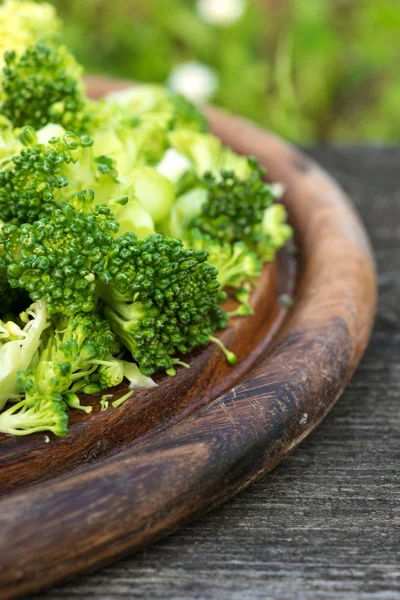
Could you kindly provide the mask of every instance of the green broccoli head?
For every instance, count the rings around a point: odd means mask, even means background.
[[[86,379],[99,368],[99,364],[107,358],[114,346],[115,337],[106,321],[97,315],[79,313],[68,320],[58,316],[47,331],[40,349],[40,355],[33,368],[22,370],[18,373],[18,388],[25,397],[0,414],[0,432],[17,435],[24,435],[41,431],[50,431],[59,436],[66,436],[68,426],[67,406],[90,412],[90,407],[81,406],[78,396],[68,391],[75,383]]]
[[[6,268],[8,281],[12,287],[25,289],[34,301],[44,298],[47,302],[50,315],[58,312],[68,315],[72,315],[80,311],[91,312],[95,305],[96,279],[101,278],[107,280],[109,276],[107,271],[108,255],[113,246],[114,235],[118,230],[118,225],[107,206],[98,206],[89,212],[75,211],[70,205],[65,204],[50,215],[31,224],[15,225],[5,225],[0,237],[0,241],[4,246],[4,253],[0,260],[0,268]]]
[[[269,185],[261,180],[266,171],[260,167],[255,159],[249,159],[250,175],[245,179],[241,179],[231,171],[221,171],[219,180],[209,172],[202,179],[202,183],[207,191],[207,198],[201,208],[201,213],[193,219],[191,226],[199,229],[222,243],[226,242],[230,243],[240,240],[252,244],[258,243],[261,236],[260,226],[262,222],[265,209],[273,202],[274,196]]]
[[[222,288],[227,287],[240,288],[246,283],[252,284],[257,280],[261,273],[262,265],[255,252],[251,251],[244,242],[236,242],[232,244],[226,243],[221,243],[210,236],[197,229],[191,229],[189,238],[185,240],[185,245],[196,250],[202,250],[208,252],[208,262],[218,270],[218,280]]]
[[[123,365],[122,361],[112,357],[109,357],[105,364],[100,365],[98,372],[98,381],[103,390],[105,389],[117,386],[123,381],[124,376],[124,372]]]
[[[116,171],[112,160],[107,156],[94,157],[92,139],[85,135],[80,137],[68,132],[62,137],[52,137],[47,144],[40,144],[34,130],[30,127],[24,127],[20,137],[25,146],[19,154],[15,155],[9,163],[0,173],[0,218],[6,222],[13,220],[21,223],[30,222],[53,211],[54,207],[65,201],[69,201],[72,195],[88,188],[96,192],[96,201],[100,203],[118,195],[119,187]]]
[[[5,0],[0,7],[0,66],[2,69],[3,63],[3,56],[8,50],[13,50],[19,55],[24,53],[27,47],[39,41],[48,42],[58,41],[61,29],[61,23],[56,14],[55,8],[50,4],[44,2],[40,4],[33,0]]]
[[[85,380],[99,368],[99,364],[109,356],[113,348],[115,337],[108,322],[96,314],[79,313],[68,319],[58,316],[54,321],[51,328],[47,333],[38,363],[33,370],[29,369],[19,374],[19,387],[34,402],[53,393],[63,394],[79,380]]]
[[[62,437],[66,435],[68,430],[68,417],[66,413],[66,405],[59,394],[52,394],[33,403],[30,398],[25,398],[19,402],[13,404],[6,410],[0,413],[0,432],[2,433],[21,436],[43,431],[49,431],[58,436]]]
[[[195,347],[207,344],[213,332],[226,326],[227,317],[220,305],[226,297],[217,280],[217,270],[206,262],[207,252],[185,249],[181,241],[155,234],[139,240],[132,234],[125,234],[116,241],[110,256],[109,270],[112,281],[107,285],[100,285],[100,295],[106,303],[105,314],[117,336],[128,349],[144,374],[149,375],[160,369],[173,370],[175,353],[186,353]]]
[[[5,64],[2,77],[2,88],[0,112],[10,119],[16,128],[26,125],[39,129],[50,122],[59,123],[68,128],[78,132],[84,130],[85,112],[84,113],[85,100],[82,81],[82,68],[65,46],[49,46],[39,43],[28,47],[24,54],[20,58],[14,50],[8,51],[5,56]]]

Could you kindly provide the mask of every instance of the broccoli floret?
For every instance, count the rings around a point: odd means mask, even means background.
[[[47,335],[36,367],[19,374],[19,384],[21,389],[33,403],[45,396],[53,393],[64,394],[78,381],[86,378],[96,371],[107,358],[112,350],[115,338],[107,321],[95,314],[78,313],[69,319],[62,317],[56,318],[51,330]]]
[[[283,247],[288,240],[292,237],[293,233],[291,226],[286,223],[287,215],[285,208],[282,204],[276,203],[267,208],[264,214],[262,224],[262,236],[257,245],[257,251],[264,261],[273,261],[278,250]]]
[[[128,379],[130,389],[142,389],[156,387],[157,385],[151,378],[143,374],[136,364],[110,356],[99,368],[98,373],[98,380],[103,389],[114,387],[120,384],[124,378]]]
[[[105,156],[95,157],[92,150],[93,141],[88,135],[79,137],[68,132],[61,138],[51,138],[48,144],[40,144],[34,130],[30,127],[24,127],[20,137],[26,147],[0,172],[0,218],[5,221],[31,222],[43,215],[50,212],[63,201],[69,201],[73,194],[89,188],[96,193],[96,202],[100,204],[118,196],[120,191],[117,175],[112,159]]]
[[[218,240],[222,243],[226,242],[231,243],[240,240],[249,244],[255,244],[259,242],[261,237],[260,225],[263,219],[265,209],[273,202],[274,198],[270,186],[262,181],[265,171],[261,169],[255,159],[249,159],[250,175],[244,180],[239,179],[232,171],[222,171],[219,181],[210,173],[205,175],[202,182],[207,192],[207,198],[201,208],[201,214],[193,218],[191,226],[196,228]]]
[[[25,53],[19,58],[14,50],[8,51],[5,56],[5,65],[2,76],[2,89],[0,111],[17,127],[28,125],[38,129],[50,122],[60,124],[77,132],[84,130],[85,126],[85,116],[84,111],[85,101],[82,80],[82,69],[64,45],[52,47],[42,44],[35,44],[28,47]]]
[[[264,182],[262,178],[265,172],[253,157],[248,160],[248,176],[242,180],[232,171],[221,171],[218,177],[208,172],[201,178],[188,174],[187,179],[189,190],[177,198],[173,205],[168,218],[159,225],[161,232],[182,239],[190,247],[197,243],[210,253],[210,262],[220,270],[220,281],[222,285],[232,285],[237,288],[235,283],[227,283],[229,277],[223,275],[225,263],[230,252],[237,265],[241,262],[244,270],[243,281],[252,281],[259,275],[260,267],[256,259],[255,253],[264,261],[270,261],[274,259],[276,251],[285,244],[292,234],[292,229],[285,223],[286,213],[282,205],[274,203],[276,195],[272,186]],[[256,273],[249,279],[245,279],[248,271]],[[182,188],[184,179],[176,186]]]
[[[15,435],[21,436],[43,431],[50,431],[56,435],[61,437],[66,435],[68,430],[68,417],[66,413],[66,404],[58,394],[54,394],[46,397],[37,402],[32,404],[30,400],[26,398],[12,405],[6,410],[0,413],[0,432]]]
[[[253,283],[257,280],[261,273],[262,265],[256,254],[247,247],[245,243],[241,242],[236,242],[232,244],[226,243],[221,244],[210,236],[197,229],[193,229],[189,231],[190,237],[185,241],[185,245],[196,250],[205,250],[208,254],[208,262],[218,270],[218,280],[222,287],[232,287],[237,289],[242,287],[246,283]]]
[[[129,115],[131,119],[136,118],[139,124],[145,125],[156,123],[158,128],[166,131],[178,129],[184,129],[189,131],[202,132],[207,132],[207,122],[205,117],[196,106],[183,96],[162,86],[143,84],[120,91],[112,92],[106,96],[106,102],[110,105],[122,107],[125,115]]]
[[[124,376],[124,372],[122,363],[123,362],[111,356],[105,362],[105,364],[100,365],[98,371],[98,381],[102,388],[106,389],[117,386],[123,381]]]
[[[68,390],[74,383],[89,376],[99,368],[99,364],[109,356],[114,344],[115,339],[107,321],[94,314],[78,314],[67,321],[61,317],[54,322],[41,347],[40,357],[33,368],[18,371],[18,388],[26,395],[23,399],[0,414],[0,432],[18,435],[25,435],[39,431],[49,430],[59,436],[66,436],[68,425],[67,406],[88,412],[92,409],[81,405],[78,397]]]
[[[215,330],[225,328],[228,319],[220,305],[226,297],[217,280],[217,270],[206,262],[207,252],[184,249],[181,241],[155,234],[138,241],[134,234],[125,234],[116,241],[110,255],[109,270],[111,277],[109,285],[99,284],[99,294],[106,304],[105,314],[117,336],[131,352],[142,373],[148,376],[158,370],[174,371],[176,353],[186,353],[198,346],[206,345]]]
[[[65,204],[50,215],[33,223],[16,226],[11,224],[5,225],[0,236],[0,241],[4,246],[4,253],[0,260],[0,268],[6,268],[8,281],[12,287],[25,289],[34,301],[45,298],[50,315],[59,312],[68,315],[72,315],[78,312],[91,312],[95,305],[96,279],[101,278],[106,280],[110,277],[107,270],[108,256],[114,242],[114,235],[118,230],[118,225],[108,208],[103,206],[96,207],[89,212],[75,211],[72,206]]]
[[[25,370],[29,367],[35,356],[39,348],[42,336],[44,331],[49,324],[45,302],[42,300],[32,305],[20,315],[19,324],[14,321],[4,322],[0,320],[0,409],[3,408],[6,402],[19,397],[21,390],[18,384],[18,372]]]
[[[59,40],[61,28],[61,23],[56,14],[55,7],[48,3],[40,3],[30,0],[6,0],[0,7],[0,69],[3,64],[3,55],[10,50],[14,50],[18,56],[24,53],[28,46],[40,41],[44,42],[55,41]]]
[[[262,238],[261,226],[266,208],[273,202],[274,196],[270,186],[261,180],[264,172],[255,159],[248,159],[249,173],[247,179],[240,179],[232,171],[221,171],[218,180],[213,174],[209,173],[197,181],[192,189],[178,198],[174,204],[170,213],[168,221],[160,226],[169,234],[184,239],[190,238],[190,231],[194,228],[216,240],[221,244],[241,241],[251,246],[257,244]]]

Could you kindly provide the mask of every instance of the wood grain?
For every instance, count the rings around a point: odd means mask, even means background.
[[[0,598],[9,598],[37,589],[73,574],[105,563],[133,548],[139,548],[225,500],[272,468],[319,423],[348,382],[364,350],[369,337],[375,306],[375,284],[373,262],[367,238],[349,202],[332,181],[310,161],[289,146],[243,122],[210,109],[209,116],[214,131],[240,152],[255,154],[268,169],[272,178],[281,180],[287,186],[286,203],[296,231],[300,254],[300,271],[294,308],[279,331],[278,343],[241,382],[230,391],[185,419],[99,463],[5,498],[0,503],[0,568]]]

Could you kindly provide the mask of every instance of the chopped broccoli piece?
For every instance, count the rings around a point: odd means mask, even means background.
[[[111,353],[115,338],[107,321],[96,314],[79,313],[69,319],[62,317],[56,318],[51,330],[47,335],[36,368],[19,373],[19,383],[20,387],[32,401],[43,396],[54,393],[63,394],[68,391],[75,382],[85,379],[97,370]]]
[[[203,234],[209,236],[222,245],[226,243],[244,242],[250,247],[254,247],[263,238],[262,224],[265,210],[270,206],[274,199],[270,186],[262,180],[264,172],[255,159],[248,159],[249,176],[245,179],[240,179],[232,171],[221,171],[218,180],[212,173],[207,173],[203,178],[199,179],[193,188],[178,198],[173,206],[168,220],[160,225],[168,234],[183,239],[190,239],[192,228],[197,229]]]
[[[105,156],[95,157],[92,148],[93,143],[90,137],[86,136],[79,137],[68,132],[61,138],[54,137],[46,144],[39,144],[37,135],[31,127],[24,127],[20,137],[26,147],[17,155],[13,157],[9,164],[0,173],[0,216],[5,222],[9,221],[30,222],[50,212],[63,201],[69,201],[72,195],[86,189],[92,189],[96,194],[96,203],[101,204],[118,195],[120,189],[116,171],[112,159]]]
[[[0,414],[0,432],[24,435],[40,431],[49,430],[59,436],[67,435],[68,419],[66,412],[67,406],[90,413],[91,407],[82,406],[77,396],[68,390],[74,382],[85,378],[98,369],[99,363],[109,355],[114,345],[114,336],[107,321],[94,314],[78,314],[67,321],[63,318],[58,318],[47,335],[45,341],[42,345],[40,357],[33,368],[18,371],[18,387],[25,395],[24,399],[18,402]]]
[[[51,42],[59,40],[61,28],[61,23],[56,14],[55,8],[50,3],[38,3],[32,0],[6,0],[0,7],[0,69],[3,64],[3,56],[7,51],[14,50],[18,56],[24,53],[27,47],[38,42]]]
[[[104,395],[101,397],[100,404],[100,408],[101,412],[103,412],[109,408],[109,402],[108,398],[112,397],[112,395]]]
[[[287,214],[285,208],[282,204],[276,203],[266,209],[263,217],[262,226],[262,236],[257,245],[257,251],[264,261],[270,261],[274,260],[277,251],[284,246],[287,241],[293,236],[293,230],[286,222]]]
[[[52,47],[39,43],[28,47],[25,53],[19,58],[14,50],[8,51],[5,56],[5,65],[1,79],[2,88],[0,110],[17,128],[28,125],[38,129],[50,122],[58,123],[77,132],[84,130],[85,113],[84,112],[85,102],[82,79],[82,69],[64,45]]]
[[[265,171],[259,167],[256,159],[249,159],[250,175],[244,180],[239,179],[232,171],[221,171],[221,176],[218,181],[211,173],[205,175],[202,182],[207,191],[207,199],[201,207],[201,214],[193,218],[191,225],[218,240],[222,243],[226,242],[230,243],[240,240],[250,244],[256,244],[260,239],[261,235],[260,228],[263,218],[265,209],[273,202],[274,197],[268,184],[261,181]]]
[[[33,403],[26,398],[12,405],[6,410],[0,413],[0,432],[18,436],[27,435],[38,432],[45,431],[50,431],[56,435],[61,437],[66,435],[68,430],[68,417],[66,413],[66,404],[58,394],[55,394],[44,398],[37,402]]]
[[[156,224],[166,219],[168,216],[175,198],[175,193],[174,186],[171,181],[155,169],[149,166],[144,166],[132,170],[129,180],[132,184],[136,196],[142,204],[145,210],[149,213]]]
[[[202,250],[208,252],[208,262],[218,270],[218,280],[223,288],[228,286],[235,288],[240,288],[246,283],[253,283],[257,280],[261,273],[262,265],[256,254],[247,247],[245,243],[241,242],[237,242],[230,244],[226,242],[222,244],[210,236],[197,229],[193,229],[189,231],[190,236],[185,242],[186,246],[198,250]]]
[[[121,361],[111,356],[99,366],[98,373],[98,380],[103,389],[105,389],[117,386],[123,381],[124,375],[124,371],[123,366]]]
[[[110,254],[109,271],[111,276],[110,283],[99,285],[99,294],[106,303],[105,314],[118,338],[129,349],[143,374],[150,375],[156,371],[173,369],[175,353],[185,353],[198,346],[207,345],[213,332],[226,326],[227,317],[220,305],[226,298],[216,278],[217,270],[206,262],[207,252],[183,249],[182,241],[164,237],[158,233],[138,241],[134,234],[126,234],[117,239]]]
[[[86,414],[90,414],[92,411],[92,407],[90,406],[82,405],[79,396],[72,392],[68,392],[64,394],[63,398],[68,407],[69,407],[76,410],[80,410],[86,413]]]
[[[118,225],[108,208],[103,206],[95,207],[91,212],[75,211],[72,206],[65,204],[49,216],[30,224],[25,223],[19,227],[11,224],[5,225],[0,236],[0,241],[4,246],[4,253],[0,260],[0,269],[6,267],[8,281],[12,287],[26,289],[34,301],[45,298],[50,315],[59,312],[68,315],[72,315],[80,311],[91,312],[95,305],[96,278],[108,280],[109,276],[107,269],[108,255],[114,243],[114,235],[118,230]]]
[[[4,323],[0,320],[0,409],[4,407],[5,403],[9,400],[14,400],[19,397],[21,390],[18,384],[18,372],[27,369],[34,359],[39,348],[42,336],[44,331],[49,324],[45,302],[42,300],[31,305],[20,317],[20,324],[13,321]]]
[[[134,390],[130,390],[124,395],[118,399],[112,402],[112,404],[113,408],[117,408],[123,404],[126,401],[134,394]]]

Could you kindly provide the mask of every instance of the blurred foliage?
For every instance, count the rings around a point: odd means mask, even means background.
[[[186,61],[197,60],[215,69],[219,78],[219,87],[214,102],[256,121],[282,135],[302,143],[330,140],[354,141],[373,140],[395,141],[400,139],[400,35],[400,0],[249,0],[246,13],[240,20],[228,26],[211,25],[200,19],[191,0],[52,0],[65,20],[67,41],[87,70],[146,81],[165,82],[175,66]]]

